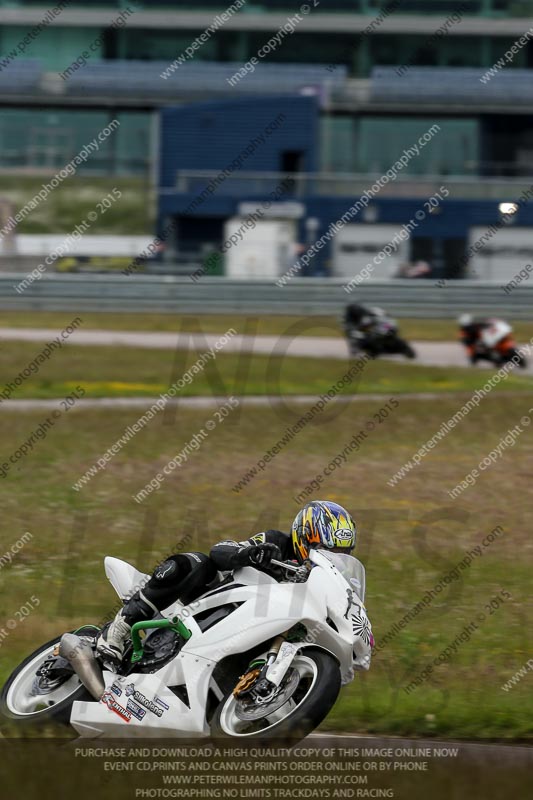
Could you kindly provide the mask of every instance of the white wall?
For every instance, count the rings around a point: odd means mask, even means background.
[[[295,246],[297,229],[295,221],[267,220],[257,222],[254,228],[242,229],[243,219],[239,217],[234,217],[226,222],[224,239],[226,241],[240,229],[242,237],[225,252],[225,274],[231,278],[253,279],[272,278],[280,276],[298,259],[295,253]]]
[[[333,275],[338,277],[353,278],[368,266],[370,275],[367,280],[378,280],[392,277],[397,271],[399,265],[403,262],[409,261],[409,255],[410,249],[409,240],[402,241],[392,255],[388,256],[384,254],[382,261],[377,265],[373,263],[373,258],[389,243],[403,226],[374,224],[370,225],[362,224],[349,224],[344,227],[335,235],[333,250]]]
[[[83,233],[79,239],[67,238],[70,234],[21,234],[16,236],[14,252],[19,255],[38,256],[47,256],[63,244],[65,256],[128,256],[137,257],[154,238],[149,236],[90,235]]]
[[[470,229],[469,241],[468,246],[473,246],[485,236],[485,240],[481,250],[470,257],[468,277],[473,279],[486,280],[498,280],[506,284],[527,264],[533,264],[533,228],[513,227],[501,228],[487,241],[489,235],[487,227],[475,227]]]

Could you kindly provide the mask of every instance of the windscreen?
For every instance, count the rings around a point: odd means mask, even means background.
[[[364,602],[365,590],[365,571],[363,565],[359,560],[352,556],[344,554],[330,552],[320,548],[320,553],[324,555],[331,561],[360,599]]]

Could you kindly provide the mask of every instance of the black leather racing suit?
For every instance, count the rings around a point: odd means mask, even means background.
[[[278,530],[271,529],[265,532],[259,533],[243,541],[239,542],[231,540],[225,540],[215,545],[210,552],[210,558],[218,570],[223,572],[233,570],[241,566],[242,555],[246,555],[243,551],[251,547],[264,544],[272,544],[277,546],[280,552],[279,560],[284,561],[296,560],[296,556],[290,536]]]
[[[279,547],[279,554],[269,554],[283,561],[296,559],[290,536],[276,530],[270,530],[255,535],[244,541],[238,542],[230,540],[222,541],[213,547],[209,556],[200,552],[190,552],[172,555],[156,568],[143,589],[135,593],[125,606],[123,612],[124,617],[130,625],[140,620],[149,618],[154,614],[167,608],[178,600],[186,605],[220,582],[219,572],[227,572],[250,563],[249,556],[258,545],[269,544]],[[263,569],[276,575],[276,567],[269,570],[267,562]]]

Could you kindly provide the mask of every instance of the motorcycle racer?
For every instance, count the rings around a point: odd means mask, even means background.
[[[333,551],[349,553],[355,548],[356,528],[354,521],[346,510],[337,504],[329,501],[311,501],[299,513],[294,520],[290,535],[274,530],[257,534],[245,542],[225,541],[214,546],[210,554],[220,570],[231,570],[255,562],[254,550],[258,550],[259,559],[255,561],[266,569],[269,565],[272,559],[287,561],[296,560],[301,566],[308,556],[310,547],[322,547]]]
[[[477,347],[481,339],[482,332],[491,326],[491,320],[485,319],[476,319],[470,314],[464,314],[459,317],[457,321],[460,329],[459,336],[469,355],[470,363],[475,364],[479,359],[479,355],[477,351]]]
[[[349,513],[342,506],[330,501],[311,501],[297,514],[289,535],[274,529],[259,533],[241,542],[226,540],[215,545],[208,556],[200,552],[195,552],[173,555],[156,568],[146,585],[128,600],[109,625],[102,632],[97,643],[97,652],[105,663],[117,667],[121,662],[133,623],[152,618],[177,600],[186,605],[220,582],[223,575],[246,565],[270,570],[272,560],[296,561],[301,568],[293,579],[305,581],[309,573],[304,563],[308,557],[310,548],[324,548],[333,552],[351,553],[356,544],[356,525]]]
[[[527,360],[516,345],[511,325],[502,319],[494,318],[480,319],[476,320],[470,315],[466,314],[459,317],[458,321],[460,328],[460,338],[468,352],[470,363],[475,364],[480,360],[486,360],[494,364],[499,365],[512,361],[521,368],[526,368]]]
[[[343,325],[350,353],[353,357],[357,357],[362,351],[372,358],[382,355],[390,355],[399,354],[411,359],[416,358],[416,353],[409,343],[400,337],[397,322],[387,315],[384,310],[378,307],[367,307],[356,304],[350,304],[345,308]]]
[[[353,303],[347,306],[344,313],[344,328],[348,338],[352,332],[357,331],[368,332],[378,320],[384,317],[385,313],[380,307],[367,307]]]

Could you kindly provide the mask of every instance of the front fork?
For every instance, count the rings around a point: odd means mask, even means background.
[[[277,636],[272,642],[267,653],[266,659],[256,659],[250,663],[246,672],[240,677],[238,682],[233,691],[234,697],[239,697],[245,694],[253,688],[258,686],[260,682],[268,680],[267,675],[268,670],[275,663],[281,648],[285,641],[287,632]]]

